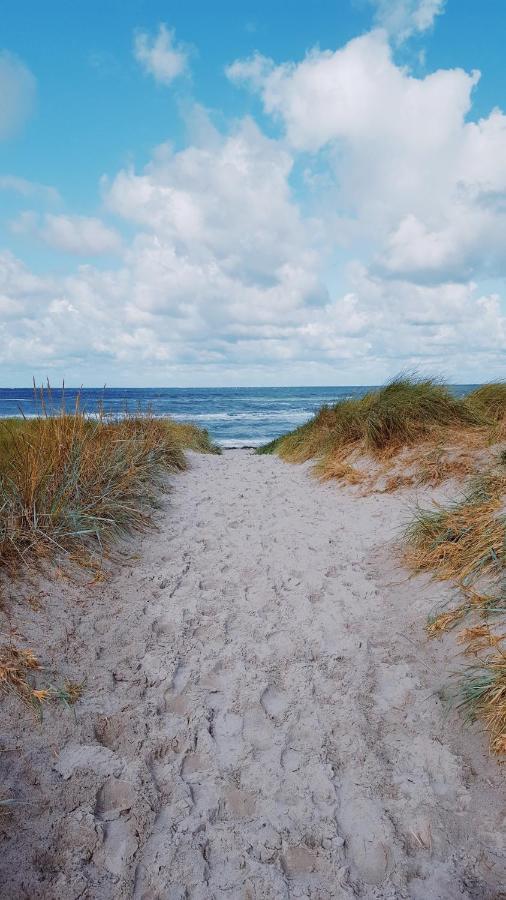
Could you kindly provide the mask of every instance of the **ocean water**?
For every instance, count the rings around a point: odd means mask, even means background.
[[[320,387],[208,388],[145,388],[65,389],[65,402],[68,409],[73,408],[78,394],[81,409],[92,414],[97,412],[102,405],[107,413],[122,415],[125,411],[148,410],[155,416],[170,416],[178,421],[191,421],[208,430],[214,440],[224,447],[243,446],[258,446],[304,423],[322,404],[329,404],[344,398],[359,397],[372,388],[366,386],[354,387]],[[0,388],[0,417],[24,415],[30,417],[40,413],[40,403],[34,398],[33,389]],[[52,390],[52,404],[54,409],[60,408],[62,400],[61,390]],[[459,396],[471,389],[472,385],[458,385],[453,388]]]

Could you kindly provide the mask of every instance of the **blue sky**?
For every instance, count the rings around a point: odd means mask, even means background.
[[[310,3],[154,2],[6,2],[0,49],[0,377],[4,385],[29,384],[33,376],[71,383],[131,385],[372,383],[407,368],[437,371],[457,381],[477,381],[505,375],[506,159],[506,74],[503,63],[506,6],[498,0],[322,0]]]

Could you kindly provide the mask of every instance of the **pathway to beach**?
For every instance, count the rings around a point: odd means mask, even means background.
[[[64,597],[77,588],[57,584],[53,604],[69,604],[55,622],[69,650],[73,667],[88,674],[87,690],[77,709],[77,722],[60,711],[50,713],[51,733],[48,750],[48,725],[34,739],[34,752],[13,754],[8,771],[35,804],[30,815],[15,812],[17,834],[2,844],[1,876],[9,897],[169,900],[254,900],[262,898],[393,898],[498,900],[505,871],[501,855],[501,773],[487,753],[486,740],[446,710],[438,694],[447,677],[454,644],[427,643],[422,627],[432,604],[448,590],[395,568],[393,541],[406,517],[406,496],[376,495],[361,499],[355,489],[314,483],[306,468],[241,450],[214,457],[192,455],[190,471],[176,477],[158,532],[134,543],[139,555],[81,601],[76,612]],[[31,725],[28,717],[19,725],[18,747],[26,747]]]

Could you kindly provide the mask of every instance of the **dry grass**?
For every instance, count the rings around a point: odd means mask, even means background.
[[[127,417],[115,420],[87,418],[76,409],[71,415],[63,411],[56,415],[29,420],[4,420],[0,425],[0,564],[13,572],[22,564],[29,564],[60,551],[76,553],[99,550],[125,531],[144,528],[149,521],[149,510],[157,505],[163,477],[166,472],[183,470],[186,465],[184,450],[190,448],[208,452],[214,450],[206,433],[190,425],[182,425],[148,416]]]
[[[411,484],[436,485],[451,477],[463,478],[477,470],[485,453],[506,436],[506,385],[485,385],[465,399],[456,398],[448,387],[437,380],[412,377],[398,377],[384,387],[368,393],[363,398],[344,400],[332,406],[323,406],[308,423],[261,448],[260,453],[278,453],[285,461],[298,463],[317,458],[315,473],[322,479],[342,479],[352,483],[362,482],[368,489],[392,490]],[[368,460],[369,476],[362,472],[352,475],[358,456]]]
[[[70,706],[74,705],[81,697],[84,685],[85,684],[64,680],[60,686],[47,682],[45,670],[32,650],[19,648],[10,643],[0,646],[0,692],[13,692],[25,703],[42,715],[43,705],[49,702],[58,702]]]
[[[504,425],[506,417],[506,382],[496,382],[483,385],[472,392],[466,397],[466,402],[468,406],[480,415],[500,425]]]
[[[506,638],[506,633],[494,633],[488,624],[481,624],[463,629],[459,634],[457,638],[458,643],[464,645],[466,654],[477,655],[482,652],[491,648],[500,646]]]
[[[429,620],[427,630],[430,636],[435,636],[461,623],[465,617],[473,616],[476,622],[458,632],[457,641],[465,654],[474,656],[478,661],[465,669],[460,679],[458,691],[458,706],[465,711],[470,720],[480,719],[489,731],[493,752],[506,752],[506,656],[503,649],[506,638],[506,514],[505,510],[506,474],[504,464],[499,462],[494,468],[472,479],[467,490],[455,503],[430,510],[418,510],[414,521],[407,533],[407,561],[417,571],[433,571],[437,578],[456,581],[464,596],[464,603]]]
[[[466,713],[470,721],[481,720],[489,732],[491,749],[497,753],[506,753],[506,654],[501,651],[493,655],[486,657],[478,664],[468,668],[461,682],[459,707]]]
[[[185,449],[217,453],[206,432],[196,427],[146,415],[126,416],[120,419],[88,418],[77,409],[70,413],[63,408],[52,415],[47,415],[46,400],[41,396],[41,416],[30,420],[0,419],[0,575],[10,580],[28,567],[37,567],[42,560],[54,560],[58,554],[90,568],[96,581],[100,579],[102,558],[109,545],[124,532],[148,527],[151,512],[158,504],[166,473],[186,468]],[[80,696],[82,684],[64,681],[58,686],[44,681],[42,667],[33,651],[19,648],[10,641],[0,646],[0,690],[13,692],[41,713],[44,702],[56,701],[72,706]]]
[[[436,616],[430,616],[427,622],[426,629],[429,636],[433,637],[447,631],[455,626],[465,615],[467,610],[464,606],[460,606],[451,610],[437,614]]]
[[[333,479],[340,479],[345,481],[349,484],[355,485],[363,482],[365,477],[363,473],[358,470],[349,463],[337,458],[335,458],[326,465],[318,464],[314,467],[314,471],[321,481],[327,481]]]
[[[472,481],[467,493],[454,504],[444,507],[437,507],[431,511],[418,509],[413,523],[407,531],[408,542],[407,561],[416,571],[433,570],[440,579],[457,581],[465,587],[472,585],[482,576],[498,575],[503,571],[505,560],[505,534],[506,516],[500,513],[503,505],[503,495],[506,490],[506,477],[501,472],[477,477]]]

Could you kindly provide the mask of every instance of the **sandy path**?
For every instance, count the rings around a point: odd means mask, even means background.
[[[405,516],[406,497],[384,495],[360,498],[349,489],[314,484],[304,467],[287,466],[275,458],[253,456],[247,451],[229,451],[222,457],[192,457],[192,469],[177,478],[158,534],[143,540],[140,557],[75,608],[77,587],[54,586],[51,601],[60,611],[57,626],[75,664],[90,674],[76,722],[60,713],[50,713],[51,745],[47,750],[48,719],[29,752],[0,754],[6,789],[17,787],[34,806],[30,822],[15,809],[4,832],[0,870],[6,897],[180,900],[283,898],[497,898],[505,872],[500,833],[502,777],[495,762],[487,757],[485,740],[447,712],[436,694],[446,678],[451,644],[426,643],[421,626],[441,588],[392,570],[392,540]],[[11,742],[25,749],[32,724],[27,717],[12,726]]]

